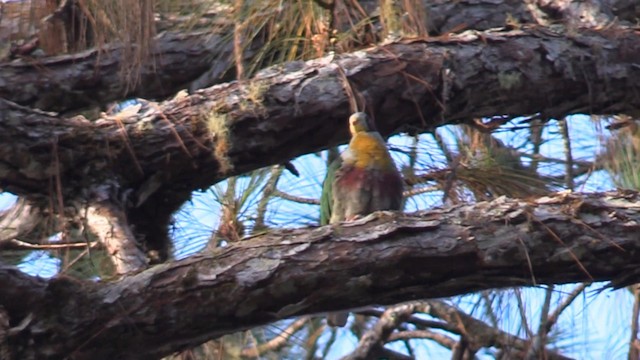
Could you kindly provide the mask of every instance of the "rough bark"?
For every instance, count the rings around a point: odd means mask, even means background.
[[[498,114],[505,118],[534,114],[542,118],[563,116],[573,113],[613,114],[638,111],[640,101],[636,89],[640,81],[640,71],[633,62],[640,57],[640,38],[634,30],[607,29],[574,31],[560,34],[536,26],[512,31],[468,32],[458,35],[393,43],[338,57],[291,63],[265,70],[249,81],[223,84],[165,102],[148,104],[137,113],[126,113],[90,121],[82,117],[64,118],[0,100],[0,187],[33,200],[62,199],[65,204],[79,202],[78,208],[85,206],[107,186],[110,200],[130,205],[124,209],[129,224],[134,226],[139,242],[164,262],[168,253],[167,227],[173,214],[195,189],[205,188],[227,177],[277,163],[345,141],[347,137],[345,121],[350,112],[348,93],[355,93],[354,101],[374,117],[383,133],[398,131],[421,132],[440,126]]]
[[[233,69],[232,43],[228,40],[234,25],[229,21],[230,13],[222,11],[207,21],[209,29],[187,34],[164,32],[155,39],[152,53],[153,63],[142,66],[138,82],[134,84],[120,73],[122,65],[122,46],[114,45],[77,54],[52,57],[40,59],[26,58],[0,64],[0,97],[13,101],[19,104],[45,110],[60,111],[71,111],[98,105],[104,108],[108,102],[134,96],[150,99],[162,99],[186,88],[197,89],[230,80],[234,73],[228,73],[227,69]],[[640,14],[640,9],[633,0],[550,1],[544,0],[531,1],[513,0],[475,0],[471,1],[427,0],[424,5],[427,15],[427,28],[431,35],[440,35],[460,29],[484,30],[530,23],[555,24],[560,22],[575,26],[609,26],[611,22],[622,20],[635,25]],[[245,60],[249,63],[262,44],[257,41],[245,49]],[[377,1],[363,4],[363,8],[376,13]],[[173,28],[177,24],[167,25],[165,20],[161,20],[158,28]]]
[[[529,114],[559,118],[572,113],[614,114],[635,111],[640,105],[636,91],[640,73],[634,62],[640,55],[640,38],[634,30],[584,30],[563,36],[538,27],[501,32],[469,32],[459,35],[389,44],[338,57],[293,63],[264,71],[250,81],[224,84],[159,104],[152,104],[148,110],[126,116],[106,116],[91,122],[80,117],[64,118],[20,107],[5,101],[0,102],[0,175],[2,187],[19,195],[49,195],[49,182],[58,165],[65,199],[71,197],[92,182],[99,184],[115,176],[121,191],[132,189],[138,192],[133,203],[141,204],[160,189],[173,188],[188,193],[194,189],[208,186],[226,177],[287,160],[347,140],[345,120],[350,112],[345,86],[356,92],[361,107],[374,116],[383,133],[394,131],[424,131],[441,125],[461,122],[474,118],[492,116],[514,117]]]
[[[223,76],[231,66],[232,45],[224,39],[224,35],[207,32],[197,33],[163,33],[156,38],[151,56],[152,61],[140,67],[139,82],[132,81],[121,72],[124,51],[121,46],[110,46],[102,50],[90,50],[70,55],[57,56],[39,59],[24,59],[0,64],[0,97],[30,107],[54,111],[62,111],[75,110],[93,106],[99,106],[104,109],[108,102],[132,96],[152,99],[168,97],[183,89],[188,88],[191,82],[209,70],[211,76],[219,81],[231,79]]]
[[[612,22],[624,21],[634,24],[640,15],[640,8],[635,0],[597,0],[579,1],[563,0],[559,1],[539,0],[470,0],[453,2],[445,0],[430,0],[424,2],[427,7],[429,31],[439,33],[444,33],[462,27],[469,29],[483,30],[510,25],[515,25],[527,23],[536,23],[546,25],[564,23],[573,26],[583,26],[587,27],[602,26]]]
[[[147,265],[147,258],[138,245],[132,230],[127,222],[126,215],[121,208],[107,201],[92,204],[87,208],[86,217],[86,221],[90,230],[101,240],[105,247],[115,266],[116,273],[121,275],[144,269]]]
[[[115,226],[120,234],[112,249],[135,261],[121,266],[121,273],[143,267],[144,260],[134,244],[131,226],[143,242],[168,243],[166,229],[171,213],[196,190],[225,178],[345,141],[350,91],[359,105],[375,117],[384,133],[403,131],[418,132],[479,117],[536,114],[543,119],[575,113],[633,113],[640,106],[638,97],[640,40],[636,29],[612,27],[592,31],[571,26],[547,28],[515,24],[507,31],[473,32],[392,43],[337,57],[291,63],[268,69],[249,81],[224,84],[151,106],[136,113],[87,120],[81,117],[66,118],[0,100],[0,187],[24,196],[30,205],[49,199],[61,200],[60,212],[66,207],[92,209],[106,227],[93,229],[107,239]],[[47,282],[0,266],[0,318],[8,314],[10,330],[0,322],[0,350],[19,358],[154,358],[224,334],[287,317],[418,298],[446,296],[494,287],[614,279],[618,285],[638,280],[638,217],[634,194],[570,197],[534,203],[499,201],[410,216],[381,216],[344,227],[286,231],[257,237],[214,253],[153,268],[113,283],[92,284],[61,277]],[[231,50],[215,38],[202,45],[203,38],[172,35],[157,48],[162,67],[144,69],[141,86],[128,93],[125,81],[116,74],[120,63],[118,47],[27,64],[20,61],[0,66],[0,89],[0,94],[30,106],[65,110],[118,98],[125,93],[148,97],[167,96],[208,69],[216,80]],[[566,2],[553,2],[547,15],[574,16],[581,11]],[[106,185],[108,209],[95,208]],[[456,4],[490,6],[493,1],[452,2]],[[500,16],[486,21],[487,27],[504,25]],[[159,252],[160,262],[166,258],[166,248],[146,247]],[[209,68],[211,57],[220,56],[220,67]],[[607,14],[590,25],[603,25],[612,18]],[[454,29],[458,21],[452,12],[446,23]],[[88,99],[85,90],[101,88]],[[193,58],[184,54],[197,48]],[[26,221],[23,234],[31,231]],[[452,271],[447,265],[462,264]]]
[[[11,240],[19,238],[22,241],[33,243],[41,243],[43,239],[44,235],[48,234],[50,230],[50,224],[46,224],[45,216],[39,208],[35,207],[24,199],[20,199],[10,208],[0,212],[0,249],[6,249],[11,247]]]
[[[158,266],[114,282],[99,283],[83,282],[61,277],[47,281],[25,275],[6,267],[0,267],[0,304],[11,316],[12,327],[8,340],[12,353],[20,359],[50,359],[68,356],[78,359],[134,358],[138,359],[155,358],[218,336],[285,318],[377,304],[390,304],[413,299],[443,297],[491,288],[585,281],[613,281],[618,286],[640,280],[637,269],[640,264],[640,196],[636,193],[612,192],[588,195],[563,193],[529,202],[504,199],[413,214],[376,213],[357,222],[337,226],[279,231],[254,237],[208,254]]]

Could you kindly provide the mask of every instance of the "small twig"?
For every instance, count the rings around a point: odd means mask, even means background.
[[[350,112],[355,112],[359,110],[358,105],[358,96],[357,90],[354,90],[344,70],[339,64],[337,68],[346,94],[349,101],[350,108]],[[363,101],[360,102],[364,105],[366,103]],[[365,110],[364,106],[361,111]]]
[[[630,288],[634,298],[634,303],[632,312],[631,323],[631,333],[630,337],[628,359],[636,359],[640,358],[640,353],[638,345],[638,327],[639,329],[638,319],[640,312],[640,284],[633,284]]]
[[[337,338],[337,331],[335,328],[331,329],[331,335],[329,339],[326,343],[322,351],[322,359],[326,359],[330,349],[335,342]]]
[[[543,305],[540,315],[540,321],[536,335],[532,338],[532,343],[524,358],[527,360],[541,359],[546,358],[545,353],[545,347],[547,336],[547,325],[548,319],[551,300],[553,294],[554,286],[550,284],[547,288]]]
[[[426,193],[433,192],[441,190],[442,187],[438,185],[433,185],[435,186],[428,186],[417,188],[406,190],[403,192],[403,196],[405,199],[409,197],[418,195]]]
[[[498,327],[499,323],[492,306],[493,300],[489,297],[489,293],[491,293],[491,291],[482,291],[480,294],[484,302],[485,306],[485,311],[491,322],[494,327]]]
[[[63,273],[64,273],[77,263],[82,260],[82,258],[89,254],[89,248],[86,248],[77,255],[74,259],[70,260],[68,258],[69,253],[68,252],[65,254],[67,257],[61,267],[60,271],[58,272]],[[91,262],[90,263],[91,267],[95,269],[95,265]],[[91,260],[91,258],[88,259]]]
[[[539,119],[533,119],[530,123],[529,131],[530,133],[529,139],[533,147],[530,169],[535,172],[537,172],[539,163],[539,159],[542,142],[542,136],[545,123]]]
[[[139,161],[136,156],[126,128],[124,124],[121,120],[116,119],[116,123],[122,132],[122,138],[124,142],[126,148],[129,153],[137,171],[139,172],[139,175],[144,175],[144,171]]]
[[[286,345],[289,338],[302,328],[303,328],[310,318],[305,316],[297,319],[290,325],[274,338],[262,344],[249,348],[243,349],[241,353],[242,357],[256,358],[268,351],[274,351],[279,349]]]
[[[397,360],[414,360],[414,358],[392,350],[386,348],[382,348],[379,354],[378,359]]]
[[[409,153],[407,154],[409,158],[409,162],[407,167],[407,171],[414,175],[418,156],[418,151],[419,137],[420,136],[416,135],[412,137],[412,142]],[[408,197],[403,195],[403,197],[401,209],[404,209]],[[409,192],[413,191],[413,184],[409,184],[409,189],[404,192]]]
[[[64,202],[62,197],[63,191],[62,192],[61,176],[60,163],[58,151],[58,138],[59,137],[55,136],[53,141],[52,148],[55,176],[54,174],[55,183],[55,187],[58,208],[58,212],[62,217],[64,213]]]
[[[560,315],[575,299],[578,295],[582,293],[591,283],[587,282],[578,285],[566,296],[558,307],[548,316],[547,321],[547,327],[546,331],[549,332],[552,326],[557,322]]]
[[[425,319],[415,316],[409,316],[405,321],[406,323],[410,323],[419,327],[424,328],[429,328],[440,329],[448,331],[457,334],[459,334],[458,330],[453,326],[446,322],[441,321],[437,321]],[[384,310],[370,308],[372,309],[365,309],[367,310],[358,311],[357,314],[371,316],[380,317],[384,314]]]
[[[565,167],[565,182],[568,189],[573,190],[574,188],[573,163],[573,159],[571,147],[571,143],[569,134],[568,125],[566,119],[562,119],[558,121],[558,123],[563,140],[564,151],[566,160]]]
[[[387,340],[390,342],[401,340],[420,339],[428,339],[432,340],[446,348],[451,349],[456,345],[456,340],[444,334],[439,333],[428,330],[409,330],[405,331],[401,331],[392,333]]]
[[[266,228],[265,217],[267,210],[269,202],[275,194],[277,184],[281,175],[283,170],[283,166],[273,166],[270,173],[270,177],[263,189],[261,193],[261,197],[257,206],[256,211],[256,215],[253,232],[264,230]]]
[[[514,348],[523,351],[529,348],[530,344],[525,340],[501,330],[493,327],[484,322],[473,317],[465,313],[454,306],[446,304],[445,302],[431,299],[428,303],[428,314],[441,319],[453,326],[457,328],[459,333],[467,338],[475,348],[491,346],[507,351]],[[546,350],[545,354],[548,360],[564,360],[569,358],[550,350]]]
[[[517,238],[523,250],[531,276],[532,283],[534,286],[537,285],[537,281],[536,281],[532,263],[530,256],[524,241],[520,235],[518,235]]]
[[[318,341],[326,328],[324,322],[321,323],[318,318],[312,319],[307,327],[308,334],[307,339],[305,342],[305,348],[307,352],[306,360],[312,360],[316,358],[316,353],[318,346]]]
[[[273,192],[273,196],[279,197],[283,199],[299,203],[306,204],[315,205],[319,205],[321,202],[317,199],[306,198],[293,195],[283,192],[277,189],[276,188]]]
[[[446,144],[444,140],[437,131],[438,130],[434,130],[434,131],[430,133],[434,139],[436,143],[442,152],[446,159],[448,164],[451,166],[453,162],[454,158],[454,156],[451,151]]]
[[[393,331],[402,323],[409,318],[411,314],[424,308],[429,307],[423,302],[410,302],[389,307],[382,315],[374,327],[367,332],[362,336],[356,349],[350,354],[342,359],[345,360],[370,359],[380,357],[385,352],[384,345]]]
[[[402,340],[403,345],[404,343],[405,348],[407,351],[409,356],[413,358],[415,358],[415,353],[409,341],[409,339],[406,339]]]
[[[522,300],[522,294],[519,288],[515,288],[514,291],[516,295],[516,298],[519,311],[521,318],[522,323],[526,334],[529,338],[533,337],[533,333],[528,323],[528,320],[524,304]]]
[[[244,0],[235,0],[235,10],[238,17],[235,22],[234,26],[233,37],[233,52],[235,64],[236,72],[236,79],[241,80],[245,79],[244,78],[243,49],[242,45],[243,41],[242,31],[244,30],[244,22],[240,20],[241,15],[243,11],[244,5]]]
[[[66,243],[40,244],[35,244],[15,239],[11,239],[2,242],[0,248],[0,249],[5,250],[9,249],[14,250],[48,250],[59,249],[82,248],[91,247],[99,243],[97,242],[88,242]]]

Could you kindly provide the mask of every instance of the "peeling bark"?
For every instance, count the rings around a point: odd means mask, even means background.
[[[47,281],[25,275],[6,267],[0,267],[0,303],[11,315],[11,323],[14,327],[30,314],[30,319],[21,331],[15,331],[9,341],[12,353],[22,359],[47,359],[65,355],[77,359],[132,358],[131,349],[136,349],[135,359],[156,358],[222,335],[285,318],[377,304],[390,304],[417,298],[436,298],[492,288],[586,281],[613,281],[619,286],[640,280],[637,269],[640,264],[640,194],[612,192],[601,194],[584,195],[563,193],[529,202],[499,198],[494,201],[412,214],[377,213],[354,223],[309,229],[283,230],[250,238],[209,254],[161,265],[111,283],[89,283],[61,277]]]
[[[121,275],[144,269],[147,265],[147,257],[140,249],[126,219],[125,213],[120,207],[108,202],[102,202],[88,206],[86,216],[86,220],[88,227],[103,243],[115,266],[117,274]]]

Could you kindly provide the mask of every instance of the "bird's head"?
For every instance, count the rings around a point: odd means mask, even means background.
[[[349,121],[349,125],[351,134],[354,135],[360,132],[366,132],[377,131],[373,123],[367,115],[363,112],[356,112],[350,116]]]

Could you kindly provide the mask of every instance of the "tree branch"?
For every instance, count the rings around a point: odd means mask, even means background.
[[[464,338],[471,342],[474,349],[495,346],[505,353],[509,353],[515,350],[523,355],[531,345],[530,343],[506,332],[488,325],[482,321],[475,318],[463,312],[456,308],[441,301],[431,300],[428,307],[430,315],[437,317],[451,324],[455,324],[461,333],[461,339]],[[568,360],[569,358],[555,352],[543,348],[544,350],[544,356],[549,359],[560,360]]]
[[[0,64],[0,91],[0,97],[20,104],[45,110],[64,111],[75,110],[85,107],[106,104],[111,101],[134,96],[152,99],[165,98],[187,87],[193,90],[230,80],[226,71],[233,68],[233,45],[229,35],[233,28],[228,10],[217,9],[218,13],[210,14],[209,25],[202,26],[207,30],[184,34],[165,30],[153,40],[152,55],[154,63],[142,67],[138,86],[130,87],[127,79],[120,74],[123,47],[114,43],[99,50],[92,50],[70,55],[57,56],[41,59],[26,58]],[[541,0],[525,2],[519,0],[456,2],[445,0],[423,1],[427,14],[427,26],[430,34],[441,35],[459,28],[484,30],[502,27],[509,22],[519,24],[544,23],[567,23],[573,26],[604,26],[616,19],[635,24],[639,12],[633,0],[577,1],[550,2]],[[244,51],[245,63],[250,61],[262,45],[259,40],[251,43]],[[167,28],[162,19],[157,25],[160,30]],[[99,91],[87,92],[91,87],[99,87]],[[377,8],[376,3],[363,8]],[[28,84],[28,86],[15,86],[15,84]],[[0,23],[0,36],[3,29]],[[379,20],[374,16],[374,23]],[[380,28],[372,25],[371,29]]]
[[[444,334],[435,332],[428,330],[408,330],[406,331],[402,331],[391,333],[387,341],[391,342],[400,340],[423,339],[429,339],[434,341],[444,347],[451,350],[456,345],[456,341],[452,338]]]
[[[233,65],[230,56],[232,52],[232,44],[225,40],[224,34],[214,34],[210,30],[193,33],[164,32],[155,39],[151,55],[153,62],[145,64],[140,68],[140,83],[133,87],[119,72],[123,59],[123,45],[114,45],[98,50],[89,50],[74,54],[50,57],[42,59],[26,59],[0,63],[0,97],[23,105],[46,110],[67,111],[97,105],[103,108],[109,102],[133,96],[151,99],[168,97],[185,88],[194,80],[206,73],[211,80],[223,81],[225,72]],[[251,55],[255,49],[248,47],[246,52]],[[29,84],[29,86],[16,86],[16,84]],[[86,91],[94,87],[97,91]]]
[[[25,198],[19,198],[15,204],[9,208],[0,212],[0,249],[5,249],[11,247],[11,241],[19,237],[24,242],[35,244],[42,244],[44,239],[56,232],[55,231],[56,227],[52,223],[46,221],[47,216],[37,207],[30,203]]]
[[[409,215],[377,213],[358,221],[338,226],[278,231],[246,239],[214,252],[154,267],[116,282],[99,284],[60,277],[47,282],[0,266],[0,305],[12,315],[12,323],[18,323],[29,313],[33,318],[23,330],[15,333],[8,344],[33,344],[28,347],[11,349],[26,358],[41,358],[43,354],[71,354],[80,358],[96,356],[116,358],[135,345],[141,358],[162,356],[222,335],[290,317],[363,307],[373,304],[390,304],[417,298],[437,298],[485,289],[538,284],[614,280],[620,277],[632,282],[640,280],[638,274],[630,275],[640,264],[640,245],[637,235],[640,230],[640,196],[635,193],[612,192],[603,194],[583,195],[565,193],[528,202],[500,198],[492,201]],[[514,341],[509,334],[500,331],[472,340],[477,344],[493,344],[496,337],[505,338],[500,343]],[[432,314],[448,321],[461,321],[459,316],[449,319],[443,310]],[[471,324],[464,324],[464,330],[477,335]],[[526,255],[531,260],[533,275],[525,260]],[[561,235],[564,245],[557,243],[557,237]]]
[[[640,73],[631,59],[640,58],[640,37],[631,30],[583,30],[564,37],[536,27],[506,32],[467,33],[440,38],[407,41],[376,47],[351,55],[292,63],[264,71],[248,82],[224,84],[152,106],[147,110],[123,118],[103,117],[92,122],[79,118],[65,119],[19,107],[6,101],[0,101],[0,145],[0,163],[3,169],[0,185],[15,193],[36,195],[48,187],[52,163],[53,136],[57,137],[64,200],[76,196],[89,180],[100,182],[115,175],[123,188],[137,190],[152,179],[156,186],[141,199],[176,198],[177,206],[195,189],[206,187],[222,179],[268,165],[286,162],[291,158],[343,142],[347,139],[345,120],[349,114],[348,100],[344,87],[344,76],[363,100],[361,106],[374,116],[384,134],[401,131],[419,132],[439,126],[497,114],[512,117],[544,111],[543,117],[557,117],[582,112],[609,114],[631,112],[640,107],[640,98],[634,96],[632,84],[640,83]],[[36,127],[40,136],[32,136]],[[600,49],[591,53],[585,49]]]
[[[257,344],[253,347],[243,349],[241,353],[241,357],[256,358],[268,351],[275,351],[286,345],[289,338],[306,325],[309,320],[309,317],[300,317],[285,329],[281,331],[279,335],[268,341],[261,344]]]
[[[87,226],[100,240],[104,245],[108,253],[114,264],[117,274],[121,275],[144,269],[147,265],[147,258],[137,245],[136,241],[131,229],[127,223],[125,215],[121,208],[107,201],[97,202],[87,207],[86,216]]]
[[[344,357],[343,360],[352,360],[377,358],[381,357],[384,346],[392,332],[415,312],[425,312],[422,308],[425,304],[418,302],[410,302],[392,306],[386,309],[374,326],[362,336],[356,349],[350,354]]]
[[[360,101],[359,106],[374,116],[383,134],[402,131],[421,132],[443,125],[495,115],[514,117],[543,110],[542,118],[561,117],[575,112],[609,113],[633,112],[640,107],[640,97],[635,97],[634,84],[640,83],[640,74],[634,62],[640,55],[640,37],[632,29],[576,30],[565,37],[534,26],[512,31],[469,32],[445,37],[410,40],[374,47],[358,53],[303,62],[294,62],[264,70],[250,81],[227,83],[161,103],[150,103],[140,109],[89,121],[81,116],[66,119],[0,99],[0,187],[33,201],[58,200],[60,207],[78,201],[83,204],[96,202],[95,194],[88,190],[110,185],[132,205],[124,209],[127,223],[134,227],[137,240],[164,262],[168,253],[168,228],[172,215],[196,189],[205,188],[223,179],[262,167],[285,162],[294,157],[346,141],[349,94],[344,88],[347,82]]]

